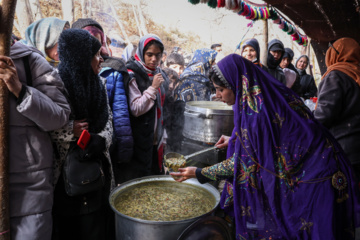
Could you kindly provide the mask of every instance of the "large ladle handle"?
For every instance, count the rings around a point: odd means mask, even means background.
[[[195,156],[209,151],[217,149],[216,148],[216,146],[214,146],[209,148],[193,153],[189,155],[184,156],[185,160],[189,160],[188,159]]]

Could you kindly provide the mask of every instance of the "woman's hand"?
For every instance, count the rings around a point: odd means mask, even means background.
[[[18,77],[17,71],[14,63],[11,58],[10,58],[6,56],[0,56],[0,80],[4,81],[9,91],[15,95],[18,99],[22,86],[22,85]]]
[[[80,137],[81,134],[83,130],[88,130],[88,122],[87,124],[86,119],[81,119],[83,120],[74,120],[73,127],[73,132],[75,137]]]
[[[222,135],[218,141],[215,145],[217,148],[224,148],[228,146],[229,141],[230,137],[228,136]]]
[[[170,173],[170,175],[175,176],[181,177],[179,179],[175,179],[176,181],[181,182],[182,182],[188,179],[192,178],[196,178],[196,171],[197,167],[188,167],[184,168],[178,168],[179,172],[174,172]]]
[[[158,89],[164,81],[164,80],[161,73],[159,73],[155,75],[152,82],[152,87],[156,89]]]

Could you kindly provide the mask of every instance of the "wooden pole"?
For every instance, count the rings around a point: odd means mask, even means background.
[[[313,69],[314,67],[311,63],[311,44],[310,46],[311,42],[311,40],[309,37],[307,48],[307,54],[309,61],[308,66],[309,64],[309,69],[308,67],[310,75],[314,77]]]
[[[259,59],[262,64],[267,65],[267,60],[268,36],[268,19],[261,21],[263,25],[263,26],[259,28],[262,28],[262,41],[259,41],[260,49],[260,59]]]
[[[9,183],[8,168],[9,164],[8,159],[8,137],[9,115],[9,107],[8,100],[9,92],[4,82],[0,79],[0,240],[10,240],[10,230],[9,207],[9,193],[8,189]],[[17,0],[0,0],[0,55],[10,56],[10,51],[11,35],[12,31],[16,5]]]

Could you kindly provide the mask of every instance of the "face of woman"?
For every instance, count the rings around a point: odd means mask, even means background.
[[[275,61],[279,60],[282,55],[282,51],[278,50],[272,51],[270,49],[270,54],[274,57]]]
[[[93,57],[91,62],[91,66],[95,75],[98,75],[100,72],[102,68],[101,65],[102,61],[103,63],[104,61],[100,54],[101,50],[101,48]]]
[[[252,62],[257,58],[257,54],[254,48],[250,46],[246,46],[243,51],[242,53],[242,57],[246,58],[247,59]]]
[[[297,66],[296,67],[301,70],[303,70],[307,67],[308,63],[308,62],[307,58],[303,57],[297,62]]]
[[[234,92],[230,89],[217,85],[214,82],[213,84],[216,90],[216,98],[220,99],[222,101],[230,106],[235,104],[235,100],[236,100]]]
[[[94,37],[98,39],[101,44],[102,42],[101,34],[99,33],[95,34]]]
[[[290,64],[291,63],[290,58],[284,57],[281,61],[279,65],[280,65],[280,67],[284,69],[285,68],[287,68]]]
[[[162,57],[162,53],[159,47],[154,44],[148,48],[144,54],[144,61],[146,66],[150,68],[155,69],[160,63]]]
[[[53,47],[45,50],[46,55],[50,58],[56,61],[59,61],[58,47],[58,43],[55,43],[57,44]]]

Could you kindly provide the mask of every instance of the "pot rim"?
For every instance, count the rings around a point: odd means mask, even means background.
[[[156,221],[146,220],[135,218],[125,215],[120,212],[115,208],[113,203],[117,193],[123,189],[141,183],[145,182],[160,181],[171,181],[176,182],[171,176],[167,175],[155,175],[151,176],[148,176],[131,180],[125,182],[119,186],[115,187],[110,193],[109,198],[109,203],[111,207],[115,214],[125,218],[134,222],[138,222],[151,225],[156,224],[160,225],[179,224],[189,222],[210,214],[215,211],[218,207],[220,203],[220,193],[215,187],[208,183],[202,184],[197,181],[197,179],[189,179],[183,182],[190,184],[199,186],[204,185],[208,187],[203,189],[206,190],[215,197],[216,202],[213,208],[208,212],[202,215],[187,219],[172,221]],[[207,188],[213,189],[211,191]],[[214,194],[215,191],[218,194]]]
[[[206,116],[211,115],[234,115],[232,107],[227,105],[227,104],[221,102],[211,101],[189,101],[191,102],[186,102],[185,108],[185,112],[186,114],[186,110],[193,112],[202,113],[206,115]],[[206,106],[202,106],[202,104],[204,105],[208,104],[209,105],[224,105],[222,106],[229,108],[227,109],[215,109],[207,108]]]

